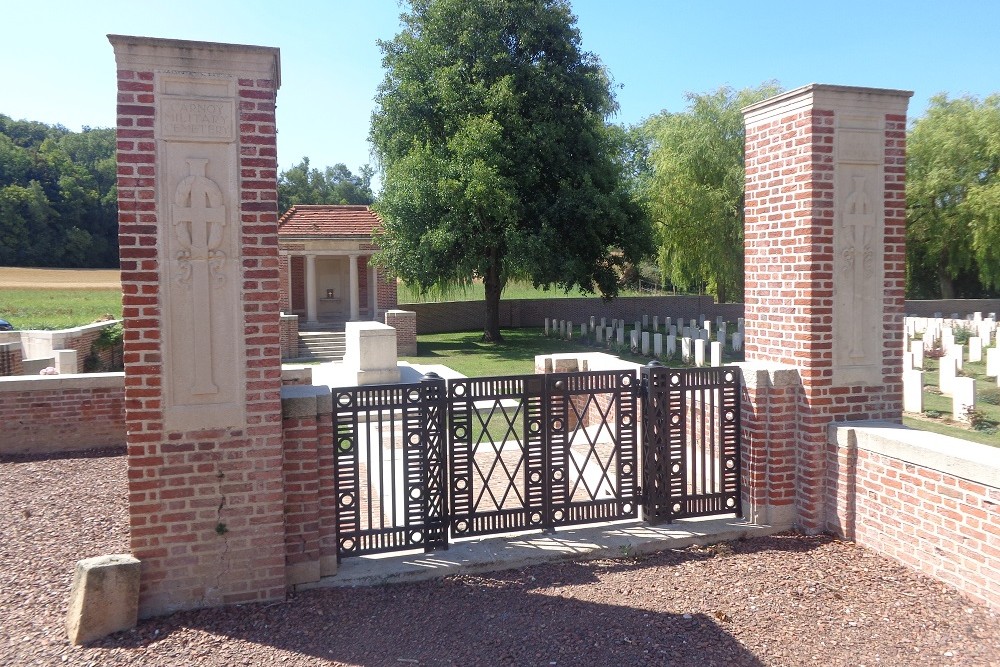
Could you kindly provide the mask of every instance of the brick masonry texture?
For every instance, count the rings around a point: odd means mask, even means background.
[[[397,355],[402,356],[411,356],[417,354],[416,321],[416,314],[411,311],[391,310],[385,314],[385,324],[394,328],[396,332]]]
[[[238,79],[237,92],[239,115],[239,199],[243,326],[246,361],[246,427],[167,433],[163,425],[163,362],[160,351],[159,269],[156,248],[163,221],[156,219],[156,144],[154,140],[154,72],[119,70],[118,145],[118,184],[123,305],[125,322],[126,420],[129,433],[129,489],[132,553],[143,562],[140,614],[148,616],[185,608],[284,598],[285,585],[280,388],[280,340],[278,316],[278,282],[276,162],[274,116],[275,82],[265,79]]]
[[[924,466],[860,449],[842,448],[832,451],[828,474],[831,501],[840,520],[830,528],[848,538],[931,576],[996,609],[1000,609],[1000,489],[939,472]]]
[[[763,118],[746,129],[745,309],[746,329],[745,355],[748,362],[779,363],[799,368],[802,389],[797,408],[796,501],[799,527],[811,532],[824,529],[823,481],[826,456],[826,423],[848,419],[878,419],[900,421],[902,408],[901,356],[903,330],[905,255],[905,116],[886,115],[883,142],[885,204],[883,214],[885,228],[882,343],[884,358],[882,384],[838,386],[833,385],[834,227],[834,163],[835,112],[811,107]],[[752,406],[744,412],[745,423],[752,427]],[[783,483],[784,476],[769,483]]]
[[[0,380],[0,423],[3,427],[0,443],[0,456],[15,454],[46,454],[100,447],[117,447],[126,444],[124,382],[121,372],[83,376],[43,376]]]

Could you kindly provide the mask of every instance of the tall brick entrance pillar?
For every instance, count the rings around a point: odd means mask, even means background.
[[[125,346],[125,387],[132,553],[142,561],[140,615],[149,616],[187,608],[285,597],[279,337],[276,166],[274,106],[279,80],[279,51],[271,48],[110,35],[118,69],[118,187]]]
[[[744,418],[748,439],[747,484],[751,514],[755,505],[810,532],[825,529],[826,470],[837,462],[827,445],[827,425],[834,421],[874,419],[900,422],[902,405],[902,369],[905,261],[905,145],[906,111],[910,92],[813,84],[745,108],[746,144],[745,302],[747,406]]]

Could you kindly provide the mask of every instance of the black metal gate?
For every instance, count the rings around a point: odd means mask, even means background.
[[[644,391],[643,474],[643,519],[652,524],[681,518],[732,513],[742,517],[740,463],[740,411],[741,383],[739,369],[732,367],[681,369],[664,367],[654,362],[642,369]]]
[[[334,389],[338,557],[419,548],[429,551],[447,548],[449,538],[532,530],[637,517],[640,504],[649,523],[710,514],[740,513],[739,440],[740,377],[736,368],[670,369],[653,364],[642,369],[641,382],[628,370],[443,380],[431,374],[419,383]]]

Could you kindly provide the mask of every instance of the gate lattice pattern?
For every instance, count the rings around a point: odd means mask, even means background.
[[[736,369],[669,369],[652,365],[643,369],[641,384],[630,370],[445,380],[429,376],[419,383],[338,389],[334,391],[338,557],[420,548],[429,551],[446,548],[450,537],[455,538],[635,518],[641,503],[645,520],[652,523],[708,514],[740,513],[739,446],[739,375]]]

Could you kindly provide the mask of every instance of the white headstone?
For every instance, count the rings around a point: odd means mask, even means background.
[[[546,337],[550,335],[550,322],[549,318],[545,318],[544,321],[544,334]]]
[[[732,349],[735,351],[741,351],[743,346],[744,334],[740,332],[732,334]]]
[[[580,326],[580,338],[585,340],[587,336],[588,331],[587,324],[585,323],[581,323]]]
[[[649,318],[648,314],[643,314],[642,319],[642,327],[644,330],[649,328]]]
[[[912,346],[911,352],[913,359],[913,367],[921,369],[924,367],[924,348],[922,344],[917,344]]]
[[[959,377],[954,379],[953,390],[953,417],[956,421],[969,422],[969,411],[975,409],[975,379],[967,377]]]
[[[566,321],[566,333],[565,337],[568,341],[572,339],[573,324],[572,321]]]
[[[624,335],[624,328],[617,328],[616,333],[617,331],[617,343],[620,345],[624,345],[625,340]]]
[[[973,313],[973,317],[972,318],[974,322],[979,322],[983,320],[983,313],[978,311]]]
[[[681,340],[681,355],[683,363],[690,363],[693,357],[693,340],[689,337],[683,337]]]
[[[600,324],[602,328],[606,328],[607,326],[607,322],[605,317],[602,317],[600,320]]]
[[[949,355],[946,355],[940,358],[939,369],[939,380],[938,387],[942,394],[950,397],[953,393],[953,388],[954,382],[957,377],[957,362],[955,358]]]
[[[903,358],[903,364],[902,368],[904,372],[908,370],[912,370],[914,368],[913,361],[913,352],[904,352],[902,356]]]
[[[745,318],[738,318],[737,327],[737,329],[738,333],[743,334],[744,332],[745,322]]]
[[[982,338],[975,336],[969,338],[968,345],[969,345],[968,356],[968,362],[978,362],[982,361]]]
[[[718,367],[722,365],[722,343],[718,342],[710,342],[710,365],[713,367]]]
[[[602,343],[603,341],[604,329],[606,329],[602,326],[595,329],[595,343]]]
[[[677,336],[678,332],[677,326],[675,325],[668,325],[667,327],[667,331],[668,335],[670,335]]]
[[[964,366],[965,345],[954,343],[949,354],[955,358],[958,370],[962,370]]]
[[[727,326],[725,322],[721,322],[718,327],[718,331],[717,335],[716,340],[724,344],[728,339],[727,330]]]
[[[1000,349],[993,347],[991,347],[986,349],[986,376],[991,377],[1000,377]]]
[[[653,316],[653,330],[658,332],[659,328],[659,316]]]
[[[649,356],[650,352],[650,333],[647,331],[641,331],[641,354],[644,356]]]
[[[663,356],[663,334],[658,332],[653,335],[653,357],[659,358]]]
[[[694,340],[694,359],[696,367],[701,367],[705,365],[706,349],[706,341],[701,338]]]
[[[673,358],[676,354],[677,347],[676,346],[676,334],[671,334],[666,337],[666,356]]]
[[[903,410],[907,412],[916,413],[921,413],[923,410],[923,371],[912,369],[904,369],[903,374]]]
[[[589,328],[592,330],[596,328],[596,317],[592,315],[589,319]]]
[[[670,328],[672,324],[672,318],[668,316],[665,316],[664,320],[664,324],[666,328]]]

